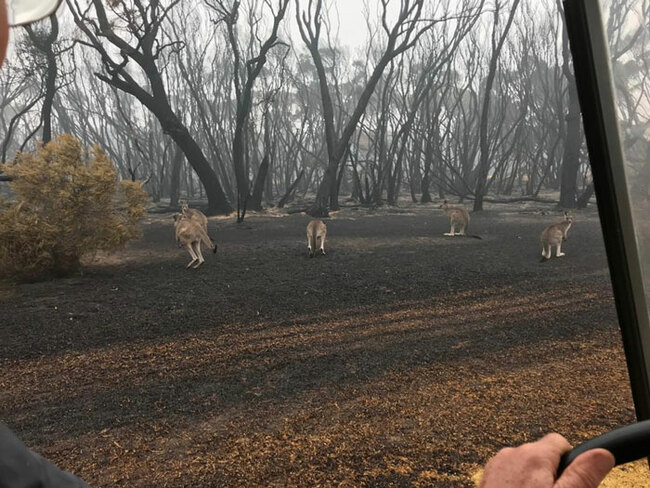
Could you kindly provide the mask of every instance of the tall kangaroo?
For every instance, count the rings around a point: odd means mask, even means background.
[[[193,259],[185,268],[197,268],[203,264],[204,260],[201,249],[201,243],[203,243],[215,253],[217,252],[217,245],[212,242],[203,228],[203,226],[196,221],[177,212],[173,217],[174,218],[175,236],[178,244],[185,247]]]
[[[187,202],[181,202],[181,214],[185,217],[190,219],[200,224],[208,237],[212,243],[212,247],[216,246],[213,239],[209,234],[207,225],[208,221],[207,217],[199,210],[190,208]]]
[[[565,210],[564,214],[565,220],[559,223],[553,224],[547,227],[541,234],[542,254],[541,263],[551,258],[552,246],[556,246],[556,257],[566,256],[561,251],[562,242],[567,239],[567,234],[570,227],[572,226],[573,218]]]
[[[326,255],[324,247],[327,230],[326,225],[320,220],[313,220],[308,223],[306,234],[307,232],[307,237],[309,253],[309,257],[314,257],[318,243],[322,254]]]
[[[444,233],[445,236],[464,236],[482,239],[479,235],[467,235],[466,232],[468,228],[470,220],[470,215],[464,208],[458,207],[449,207],[447,200],[442,203],[439,208],[443,209],[449,218],[450,222],[450,233]],[[459,228],[459,232],[456,232],[457,225]]]

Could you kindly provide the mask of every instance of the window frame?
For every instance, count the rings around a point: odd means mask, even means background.
[[[623,343],[636,415],[638,421],[650,419],[650,385],[648,372],[650,368],[650,322],[632,215],[631,202],[625,177],[624,158],[616,110],[612,69],[599,0],[563,0],[566,23],[594,185],[616,307]]]

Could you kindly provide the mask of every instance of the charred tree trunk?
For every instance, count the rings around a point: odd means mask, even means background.
[[[341,166],[338,172],[337,177],[335,184],[331,187],[330,198],[330,208],[334,210],[339,208],[338,202],[340,189],[344,174],[346,163],[345,157],[342,162]],[[349,154],[349,150],[345,154]]]
[[[269,172],[272,155],[274,151],[271,142],[271,129],[268,105],[267,105],[264,111],[263,117],[264,127],[264,155],[259,167],[252,194],[250,201],[251,208],[256,211],[263,211],[262,200],[267,179],[269,179]]]
[[[168,134],[183,152],[189,164],[195,171],[205,190],[208,200],[208,214],[229,214],[232,210],[216,174],[210,165],[198,144],[187,128],[176,115],[171,108],[166,98],[144,96],[136,89],[134,94],[158,119],[165,134]],[[97,75],[100,79],[119,88],[126,88],[120,80],[108,78],[102,75]]]
[[[585,189],[578,199],[576,207],[580,209],[586,208],[590,200],[594,193],[594,186],[591,182]]]
[[[175,145],[175,149],[172,163],[172,167],[170,183],[170,207],[175,208],[179,206],[180,190],[180,180],[183,157],[183,153],[178,145]]]
[[[421,188],[422,176],[420,168],[420,162],[422,150],[422,138],[418,137],[414,142],[413,155],[413,161],[410,165],[409,172],[409,185],[412,203],[418,203],[417,194],[417,187]]]
[[[421,194],[420,203],[428,203],[432,201],[431,195],[430,194],[431,172],[433,168],[433,144],[429,135],[426,138],[424,153],[424,170],[421,182]],[[427,114],[427,120],[429,120],[430,116],[428,107],[426,108]]]
[[[250,208],[255,211],[263,211],[262,199],[265,183],[268,174],[270,158],[268,151],[264,156],[260,165],[249,204]]]
[[[25,29],[34,45],[44,56],[46,60],[46,70],[44,82],[44,93],[43,104],[41,109],[42,137],[43,142],[46,143],[52,139],[52,108],[56,90],[57,66],[57,56],[54,50],[54,43],[58,37],[59,29],[58,20],[54,12],[49,18],[51,28],[49,34],[44,36],[40,33],[34,31],[31,25],[26,25]]]
[[[575,208],[577,203],[577,178],[580,165],[580,161],[579,157],[581,141],[581,118],[580,109],[577,97],[577,90],[575,85],[569,87],[569,112],[566,118],[567,124],[567,133],[563,155],[560,186],[560,206],[564,208]]]
[[[166,128],[163,124],[163,129],[174,141],[181,149],[185,155],[188,162],[196,172],[204,187],[208,200],[208,214],[227,214],[233,211],[229,203],[223,190],[216,174],[209,164],[202,151],[185,126],[179,121],[174,125]]]
[[[430,179],[429,177],[429,173],[430,172],[426,171],[422,178],[421,187],[421,194],[420,203],[428,203],[432,201],[432,199],[429,190]]]
[[[487,189],[488,181],[488,175],[490,167],[490,160],[488,134],[489,113],[492,87],[495,79],[498,61],[504,42],[512,24],[519,0],[514,0],[508,19],[497,43],[496,30],[498,25],[499,13],[499,4],[497,1],[494,13],[494,23],[492,39],[492,54],[487,75],[479,128],[479,135],[480,157],[473,210],[474,212],[483,210],[483,200]]]
[[[353,191],[352,198],[362,204],[365,204],[366,202],[358,173],[356,169],[353,164]]]
[[[272,167],[270,166],[276,166],[271,164],[269,160],[269,167],[267,170],[267,174],[265,180],[264,198],[267,203],[272,205],[271,203],[274,197],[273,186],[273,180],[271,171]]]

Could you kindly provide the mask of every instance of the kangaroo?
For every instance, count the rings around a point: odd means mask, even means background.
[[[324,246],[327,229],[325,224],[320,220],[313,220],[308,223],[307,229],[307,237],[309,253],[309,257],[314,257],[316,250],[318,240],[320,239],[320,250],[323,255],[326,255],[325,251]]]
[[[206,216],[199,210],[190,208],[187,202],[181,202],[181,214],[185,217],[187,217],[199,223],[204,229],[207,234],[207,225],[208,221]]]
[[[445,236],[464,236],[482,239],[479,235],[467,235],[466,231],[468,228],[470,220],[470,214],[463,208],[459,208],[449,207],[447,200],[444,200],[443,204],[439,207],[446,213],[449,218],[451,228],[449,233],[444,233]],[[459,226],[459,232],[456,232],[456,226]]]
[[[176,240],[179,246],[184,246],[188,251],[193,260],[186,266],[186,270],[191,267],[197,268],[203,264],[204,260],[201,249],[201,243],[203,243],[215,253],[217,252],[217,245],[213,243],[203,228],[203,226],[196,221],[179,213],[173,215],[174,220],[175,234]]]
[[[187,202],[181,202],[181,214],[185,217],[190,219],[200,224],[210,240],[212,244],[211,247],[215,246],[214,240],[212,238],[208,233],[208,226],[207,228],[208,221],[207,217],[199,210],[190,208]]]
[[[543,262],[551,258],[552,246],[556,246],[556,257],[561,257],[566,255],[561,252],[561,245],[563,241],[567,239],[567,234],[570,227],[572,226],[573,218],[565,210],[564,214],[565,220],[559,223],[553,224],[547,227],[541,234],[542,252],[542,258],[540,262]]]

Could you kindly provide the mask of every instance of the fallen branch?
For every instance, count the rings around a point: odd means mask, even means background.
[[[147,213],[152,214],[164,214],[169,213],[176,212],[180,211],[178,207],[166,206],[161,206],[149,209]]]
[[[484,202],[504,204],[514,203],[521,202],[527,202],[525,201],[533,202],[551,204],[557,204],[558,202],[557,200],[547,199],[535,197],[519,197],[517,198],[506,199],[484,198],[483,200]],[[474,197],[470,196],[464,197],[469,200],[474,200]]]
[[[364,208],[371,209],[375,209],[378,207],[373,204],[356,204],[354,205],[340,205],[340,210],[349,209]],[[308,211],[309,207],[301,207],[299,208],[294,208],[286,211],[287,214],[294,214]]]
[[[454,237],[473,238],[482,240],[482,237],[478,235],[470,234],[455,234],[451,236],[445,235],[447,237]]]
[[[290,215],[293,214],[305,212],[307,212],[308,208],[309,207],[302,207],[304,208],[299,208],[287,210],[286,213]]]

